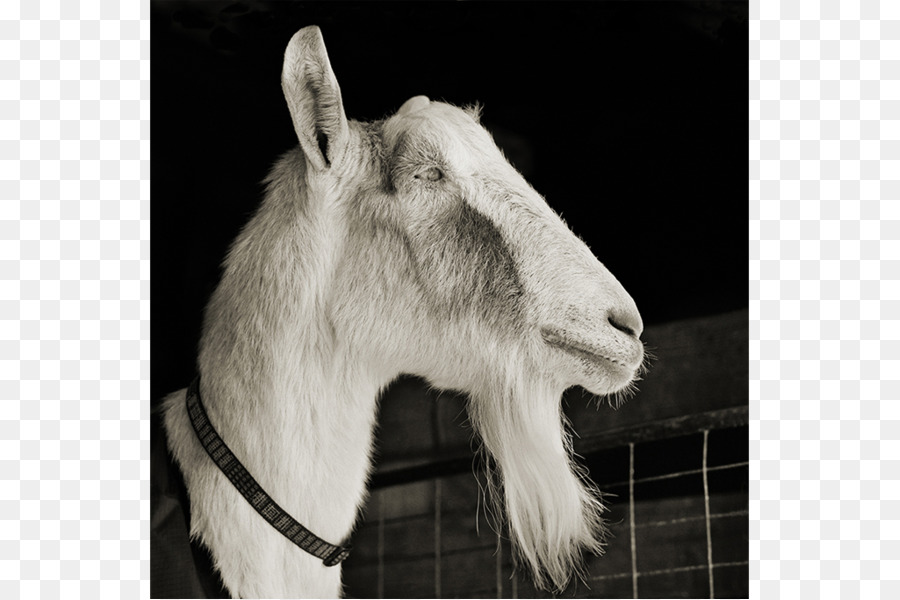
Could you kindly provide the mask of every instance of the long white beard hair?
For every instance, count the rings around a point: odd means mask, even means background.
[[[583,578],[584,552],[599,554],[603,552],[607,530],[601,515],[605,510],[599,493],[587,477],[586,470],[573,462],[572,437],[561,409],[560,394],[542,386],[538,379],[526,380],[523,369],[511,369],[506,378],[493,377],[478,390],[470,393],[468,412],[471,423],[481,439],[487,466],[486,492],[489,514],[496,520],[502,514],[508,526],[516,564],[528,567],[538,587],[563,591],[574,573]]]

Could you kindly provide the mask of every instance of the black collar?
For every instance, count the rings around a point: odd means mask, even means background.
[[[330,544],[312,533],[280,507],[262,488],[235,456],[214,429],[201,402],[199,390],[199,374],[192,382],[186,394],[186,405],[192,425],[202,445],[213,461],[257,512],[278,531],[306,552],[323,560],[325,566],[334,566],[349,556],[350,548]]]

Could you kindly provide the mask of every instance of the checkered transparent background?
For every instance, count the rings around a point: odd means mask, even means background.
[[[136,598],[149,596],[149,387],[149,4],[132,2],[44,2],[0,1],[0,469],[0,598]]]
[[[749,207],[751,351],[751,593],[754,598],[900,598],[900,286],[900,2],[751,2]],[[149,596],[149,87],[149,3],[7,0],[0,5],[0,412],[0,598],[132,598]]]
[[[751,591],[757,598],[900,598],[900,483],[900,410],[896,403],[900,394],[900,321],[900,161],[900,3],[894,2],[765,2],[752,8],[750,60],[750,196],[751,440]]]

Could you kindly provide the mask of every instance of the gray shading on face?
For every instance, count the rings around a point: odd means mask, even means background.
[[[519,314],[523,289],[513,254],[500,229],[468,200],[468,193],[487,194],[487,189],[475,176],[464,180],[435,145],[404,131],[386,158],[383,170],[387,190],[408,217],[402,219],[408,249],[417,280],[435,313],[440,316],[486,318],[495,324],[508,322]]]
[[[460,200],[451,208],[436,218],[433,225],[413,239],[415,250],[414,260],[420,281],[425,284],[425,290],[437,309],[454,316],[461,316],[469,314],[487,315],[489,319],[501,322],[518,314],[523,290],[514,259],[499,229],[486,217],[465,201]]]

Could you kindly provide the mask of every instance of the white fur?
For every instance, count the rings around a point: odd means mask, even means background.
[[[491,494],[504,512],[519,560],[542,586],[561,589],[578,567],[582,551],[601,552],[603,535],[599,497],[571,461],[571,442],[560,407],[560,394],[578,384],[597,394],[614,394],[633,383],[642,361],[641,319],[630,296],[503,157],[474,113],[416,96],[385,122],[362,124],[347,120],[318,28],[308,27],[293,36],[285,56],[283,87],[300,145],[275,163],[261,208],[234,242],[225,263],[222,279],[207,308],[198,361],[202,398],[214,427],[267,492],[295,518],[326,541],[346,542],[365,497],[378,393],[402,372],[421,375],[437,386],[469,393],[469,414],[493,468]],[[292,544],[259,517],[207,457],[190,427],[181,390],[167,397],[165,421],[171,450],[184,473],[191,500],[192,532],[210,548],[230,593],[243,597],[336,597],[341,593],[340,567],[327,567]]]

